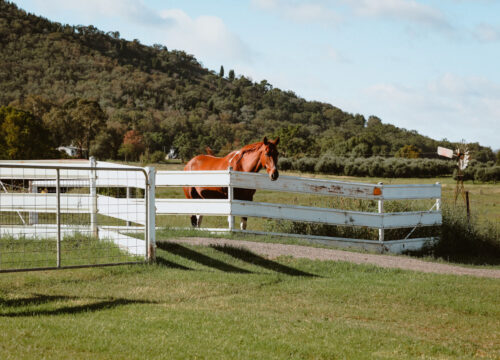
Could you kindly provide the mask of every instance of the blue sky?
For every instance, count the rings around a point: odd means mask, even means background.
[[[383,122],[413,130],[436,139],[446,138],[453,141],[479,142],[496,150],[500,147],[500,0],[490,0],[234,0],[13,0],[18,6],[28,11],[62,23],[93,25],[105,31],[119,31],[123,38],[131,40],[135,38],[148,45],[157,43],[193,54],[204,66],[217,72],[222,64],[227,72],[231,69],[258,82],[265,79],[275,87],[293,91],[303,98],[328,102],[348,112],[379,116]]]

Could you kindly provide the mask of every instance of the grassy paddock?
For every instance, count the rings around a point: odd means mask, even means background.
[[[494,359],[500,356],[500,311],[498,304],[500,289],[498,280],[460,276],[448,276],[387,269],[346,263],[299,260],[286,257],[271,261],[236,247],[198,247],[159,242],[158,264],[18,274],[0,274],[0,359],[60,358],[129,359],[159,358],[254,359],[354,358],[359,359],[469,358],[478,357]]]
[[[45,267],[57,267],[57,242],[55,238],[43,239],[28,237],[24,237],[16,238],[8,236],[4,236],[0,238],[0,270],[5,270],[25,268],[25,269]],[[76,266],[141,261],[142,258],[132,256],[119,249],[113,242],[99,239],[84,233],[68,236],[64,236],[61,242],[61,266]]]

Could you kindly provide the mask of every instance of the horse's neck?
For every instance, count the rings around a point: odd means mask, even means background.
[[[231,162],[234,164],[234,170],[238,171],[251,172],[259,172],[262,166],[260,159],[261,158],[260,154],[261,152],[259,147],[255,150],[247,151],[242,151],[243,153],[239,159]],[[238,154],[237,154],[235,159],[238,158]]]

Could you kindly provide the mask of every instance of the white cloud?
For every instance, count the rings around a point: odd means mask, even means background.
[[[40,7],[45,9],[49,12],[64,10],[77,14],[79,19],[85,18],[89,21],[95,22],[99,16],[101,21],[107,22],[113,18],[120,20],[124,20],[128,30],[133,29],[132,33],[134,37],[145,34],[140,40],[145,43],[157,43],[164,44],[169,48],[183,50],[196,56],[200,61],[215,64],[222,64],[236,60],[244,62],[252,61],[252,52],[246,44],[235,34],[228,29],[220,17],[205,15],[193,18],[183,11],[178,9],[168,9],[160,11],[150,8],[141,0],[92,0],[78,1],[56,0],[35,0]],[[123,28],[118,30],[125,32]]]
[[[477,25],[473,32],[474,37],[479,40],[483,42],[495,42],[500,41],[500,26],[495,26],[488,24],[484,23],[480,23],[482,24]]]
[[[332,47],[333,46],[328,46],[326,50],[327,57],[337,63],[351,63],[352,61],[337,50]]]
[[[453,141],[459,141],[463,138],[470,142],[479,142],[495,149],[500,147],[500,139],[498,135],[500,131],[500,84],[496,83],[484,78],[474,77],[462,77],[451,74],[446,74],[422,86],[411,88],[396,84],[377,84],[367,89],[365,93],[365,100],[371,112],[377,114],[386,122],[409,129],[415,129],[424,134],[437,139],[447,138]]]
[[[451,28],[451,26],[442,12],[435,8],[418,2],[414,0],[346,0],[344,1],[351,5],[358,14],[366,16],[381,17],[427,25],[437,28]]]
[[[175,48],[184,50],[202,58],[209,58],[223,62],[230,61],[237,61],[252,62],[252,53],[248,46],[236,35],[229,30],[221,19],[215,16],[209,16],[205,15],[194,18],[191,17],[183,11],[178,9],[172,9],[170,10],[164,10],[160,12],[161,17],[173,25],[164,28],[161,34],[156,35],[162,37],[160,43],[166,43],[169,48]]]
[[[39,6],[47,10],[59,10],[63,9],[85,14],[87,16],[121,17],[134,22],[143,24],[156,25],[164,23],[164,21],[157,12],[149,8],[140,0],[108,0],[104,1],[100,0],[70,1],[64,0],[34,0]]]
[[[279,3],[279,0],[252,0],[252,3],[255,7],[260,8],[264,10],[274,10],[278,7]]]
[[[337,25],[341,20],[340,16],[323,3],[314,1],[298,2],[292,2],[284,0],[252,0],[252,5],[257,8],[263,10],[277,13],[280,16],[298,23],[321,23],[327,25]]]

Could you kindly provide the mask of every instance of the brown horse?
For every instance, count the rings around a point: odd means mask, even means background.
[[[232,152],[223,158],[219,158],[212,155],[199,155],[190,160],[186,165],[184,171],[219,170],[227,170],[230,166],[234,171],[253,172],[258,172],[264,167],[272,181],[277,180],[279,175],[277,166],[278,154],[277,146],[279,142],[279,137],[272,141],[264,137],[263,141],[245,146],[239,150]],[[191,199],[223,199],[228,197],[228,192],[226,187],[183,187],[186,198]],[[234,199],[252,201],[256,190],[252,189],[248,189],[234,188]],[[196,227],[200,227],[202,216],[191,215],[191,224]],[[242,218],[241,225],[241,229],[245,230],[246,226],[247,218]]]

